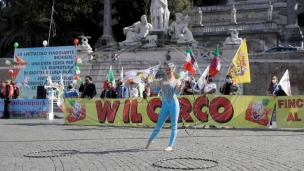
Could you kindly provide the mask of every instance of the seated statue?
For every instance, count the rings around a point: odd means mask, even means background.
[[[81,41],[82,43],[77,46],[77,50],[86,51],[92,51],[92,49],[90,45],[88,43],[88,39],[92,38],[89,36],[80,36],[78,37],[83,39]]]
[[[141,21],[139,21],[133,24],[132,26],[126,27],[123,29],[124,33],[126,36],[126,40],[122,42],[119,42],[119,45],[122,46],[131,46],[135,45],[140,44],[142,40],[144,40],[149,33],[149,31],[153,28],[151,24],[147,22],[147,17],[148,16],[144,15],[141,17]]]
[[[242,43],[243,42],[242,38],[239,38],[238,35],[239,34],[237,30],[235,29],[230,30],[232,31],[231,33],[231,37],[226,38],[226,39],[223,43],[223,45],[237,45]]]
[[[189,21],[190,23],[191,18],[187,15],[186,15],[183,20],[183,17],[181,13],[177,13],[175,14],[176,18],[176,21],[172,22],[169,28],[168,29],[169,33],[167,33],[171,36],[171,40],[175,41],[180,44],[189,43],[194,44],[198,44],[198,42],[193,38],[193,34],[192,33],[189,29],[188,26]]]

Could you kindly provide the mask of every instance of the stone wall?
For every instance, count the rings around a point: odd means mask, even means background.
[[[304,51],[300,51],[298,52],[272,53],[266,53],[252,54],[249,56],[251,75],[251,83],[248,84],[244,84],[244,94],[249,95],[265,95],[267,87],[270,81],[272,75],[276,75],[280,79],[288,68],[290,77],[291,85],[291,90],[293,95],[299,95],[304,94],[304,70],[303,72],[304,64]]]
[[[261,3],[259,2],[266,3],[267,3],[271,0],[228,0],[227,5],[240,4],[245,4],[251,1],[252,2]],[[279,1],[277,0],[272,0],[271,2],[275,1]]]
[[[285,27],[287,22],[287,15],[286,11],[287,3],[280,1],[272,1],[273,7],[273,14],[272,21],[268,21],[267,11],[269,7],[269,2],[262,0],[257,1],[230,1],[229,5],[209,6],[201,7],[202,13],[202,21],[203,27],[197,24],[198,7],[194,7],[187,13],[191,18],[191,30],[196,40],[200,42],[200,45],[207,47],[211,47],[215,44],[220,44],[228,37],[230,37],[231,29],[239,30],[239,37],[248,39],[248,49],[250,53],[255,52],[261,52],[277,46],[281,44],[280,36],[282,31]],[[231,24],[231,14],[232,4],[235,4],[236,11],[237,24]]]
[[[247,2],[246,4],[240,5],[235,5],[236,11],[237,23],[257,23],[267,21],[267,10],[269,7],[269,2]],[[223,6],[213,6],[201,7],[202,12],[203,14],[203,18],[202,23],[207,26],[222,25],[231,23],[231,13],[232,5],[225,5]],[[286,24],[287,20],[286,16],[281,14],[281,13],[285,11],[287,5],[286,2],[273,2],[273,20],[278,24]],[[191,25],[195,25],[197,21],[198,7],[194,7],[189,11],[189,15],[190,15],[192,19],[191,21]]]

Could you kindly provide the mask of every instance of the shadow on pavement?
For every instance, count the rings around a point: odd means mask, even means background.
[[[56,140],[27,140],[29,141],[23,140],[19,141],[13,140],[15,141],[0,141],[0,143],[4,143],[11,142],[16,143],[21,142],[19,143],[28,142],[50,142],[65,141],[87,141],[100,140],[100,138],[96,139],[66,139],[62,140],[64,139]]]
[[[116,150],[104,151],[88,152],[80,152],[77,154],[89,154],[100,155],[114,153],[123,153],[136,152],[140,152],[155,151],[164,151],[162,150],[154,150],[141,148],[138,148],[134,149],[130,149]]]
[[[13,125],[28,126],[37,126],[48,125],[52,125],[61,126],[64,124],[58,123],[5,123],[1,125]]]

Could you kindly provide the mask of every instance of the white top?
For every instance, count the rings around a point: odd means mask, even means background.
[[[207,83],[203,85],[204,92],[207,93],[213,89],[216,89],[216,84],[215,83],[211,83],[207,84]]]
[[[176,89],[178,89],[181,83],[178,79],[171,79],[173,80],[163,82],[161,88],[162,98],[162,102],[167,101],[177,100],[176,93],[175,95]]]
[[[139,95],[138,89],[134,87],[133,88],[129,88],[130,98],[138,97]]]

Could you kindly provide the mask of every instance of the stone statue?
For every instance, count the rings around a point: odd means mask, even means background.
[[[146,47],[149,46],[154,46],[152,47],[156,46],[156,44],[158,36],[156,35],[151,35],[147,36],[145,40],[148,41],[148,45],[147,43]]]
[[[197,21],[197,25],[203,26],[202,21],[202,11],[200,7],[198,9]]]
[[[81,45],[80,43],[77,47],[77,50],[86,51],[91,52],[92,50],[91,46],[88,44],[88,39],[92,38],[89,36],[79,36],[80,39],[81,37]]]
[[[147,17],[148,16],[144,15],[141,17],[141,21],[139,21],[133,24],[132,26],[126,27],[123,29],[124,33],[126,36],[126,40],[122,42],[119,43],[120,46],[131,46],[139,44],[143,40],[144,40],[149,33],[149,31],[154,27],[147,21]]]
[[[273,6],[270,1],[269,3],[269,7],[267,11],[268,21],[271,21],[272,20]]]
[[[232,29],[231,32],[231,37],[226,38],[226,39],[223,43],[224,47],[226,45],[240,45],[243,41],[242,39],[238,37],[238,33],[239,34],[237,30],[236,29]]]
[[[191,31],[189,30],[188,25],[191,19],[190,16],[186,15],[183,20],[183,17],[181,13],[177,13],[175,14],[176,18],[176,21],[172,22],[169,28],[168,29],[169,32],[167,33],[171,36],[171,40],[175,41],[178,43],[187,43],[198,44],[198,42],[194,39]]]
[[[151,21],[153,28],[154,29],[167,30],[170,14],[169,10],[168,9],[168,5],[167,0],[152,0],[151,3],[150,9]]]
[[[231,10],[231,23],[236,24],[237,24],[236,17],[236,9],[234,5],[233,6]]]

